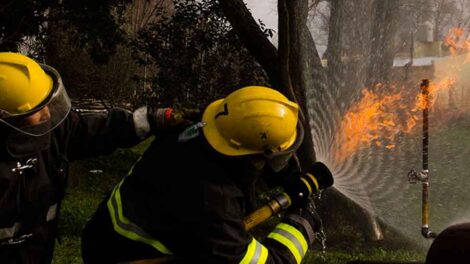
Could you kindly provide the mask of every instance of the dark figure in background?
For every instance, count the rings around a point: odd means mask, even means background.
[[[433,242],[428,252],[426,259],[426,264],[466,264],[470,263],[470,223],[464,223],[453,225],[447,228],[438,235]]]
[[[85,263],[114,263],[150,259],[169,260],[180,263],[300,263],[314,238],[314,230],[319,229],[320,222],[315,211],[305,203],[298,203],[261,243],[245,230],[244,217],[254,209],[255,187],[258,178],[274,181],[294,177],[300,172],[293,156],[303,139],[303,129],[298,120],[299,107],[277,91],[264,87],[253,86],[240,89],[221,99],[210,104],[205,110],[201,122],[194,125],[179,133],[170,134],[156,139],[130,171],[128,176],[121,181],[99,208],[87,225],[82,236],[82,255]],[[313,176],[309,184],[314,185]],[[147,263],[161,263],[154,260]]]
[[[0,52],[0,150],[0,264],[17,263],[51,263],[61,201],[64,197],[67,179],[69,161],[108,154],[121,147],[130,147],[140,142],[152,133],[187,121],[173,118],[182,115],[174,113],[170,108],[152,110],[146,107],[139,108],[133,113],[120,109],[113,109],[107,114],[93,114],[81,115],[71,110],[71,104],[58,72],[50,66],[39,64],[27,57],[17,53]]]

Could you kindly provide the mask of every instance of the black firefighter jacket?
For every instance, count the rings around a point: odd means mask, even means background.
[[[60,207],[60,202],[64,195],[68,170],[68,162],[71,161],[110,153],[120,147],[130,147],[142,140],[137,136],[133,118],[133,114],[125,110],[115,109],[108,114],[101,115],[93,114],[81,115],[76,112],[71,111],[63,122],[51,132],[41,137],[32,137],[8,128],[3,124],[0,128],[1,139],[0,144],[0,263],[47,263],[51,261],[57,226],[57,218]],[[45,68],[55,80],[57,85],[61,85],[60,78],[53,69]]]
[[[108,207],[116,231],[126,237],[126,227],[137,226],[157,241],[160,247],[156,246],[161,252],[175,256],[185,263],[299,263],[303,257],[308,246],[304,238],[303,231],[293,230],[295,237],[279,228],[291,231],[292,227],[281,223],[264,241],[260,242],[244,229],[244,217],[252,211],[253,183],[250,179],[251,169],[243,158],[231,158],[223,157],[214,151],[201,135],[186,142],[180,142],[177,134],[157,137],[128,175],[114,190],[108,203]],[[273,234],[276,230],[283,235]],[[274,175],[263,175],[269,177],[274,177]],[[116,200],[117,192],[120,196]]]

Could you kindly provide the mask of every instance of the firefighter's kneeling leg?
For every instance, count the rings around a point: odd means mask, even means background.
[[[145,259],[155,258],[161,256],[161,254],[151,247],[143,243],[128,239],[115,232],[113,226],[106,204],[107,198],[101,205],[87,224],[82,234],[82,256],[84,263],[114,263]]]

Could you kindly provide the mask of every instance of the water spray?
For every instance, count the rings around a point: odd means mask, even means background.
[[[412,170],[408,173],[408,177],[410,184],[416,184],[419,180],[422,184],[422,221],[421,234],[426,238],[434,238],[438,235],[436,233],[431,231],[429,227],[429,177],[428,158],[429,136],[429,131],[428,127],[429,123],[428,117],[429,117],[429,79],[424,79],[420,86],[422,95],[423,109],[423,130],[422,153],[422,169],[419,173],[414,170]]]

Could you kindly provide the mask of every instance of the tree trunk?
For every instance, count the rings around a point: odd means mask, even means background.
[[[326,91],[325,80],[326,76],[312,36],[307,26],[308,12],[309,8],[307,0],[285,0],[283,5],[279,5],[278,13],[280,14],[279,18],[281,21],[281,13],[287,18],[286,22],[288,30],[285,34],[281,34],[281,30],[279,30],[279,38],[287,38],[289,45],[289,56],[285,60],[280,55],[280,64],[289,64],[289,75],[294,88],[292,89],[296,100],[300,105],[302,110],[301,121],[306,131],[305,132],[306,137],[298,153],[300,161],[304,170],[309,168],[316,159],[312,134],[309,122],[311,118],[307,104],[306,92],[310,90]],[[286,8],[285,11],[280,8]]]
[[[375,8],[375,15],[372,24],[370,56],[368,75],[368,86],[373,87],[378,83],[388,83],[390,80],[390,75],[393,64],[394,55],[393,37],[396,30],[395,12],[398,10],[398,1],[394,0],[375,0],[374,4]]]
[[[342,44],[341,40],[342,30],[341,26],[343,18],[343,12],[344,8],[342,7],[344,2],[341,0],[330,0],[330,14],[329,25],[328,44],[327,49],[325,52],[325,57],[327,61],[327,73],[329,85],[333,94],[333,96],[337,101],[340,97],[340,92],[341,92],[339,80],[343,79],[341,58]]]
[[[372,19],[366,16],[372,5],[372,0],[365,0],[350,2],[342,0],[330,0],[330,16],[329,25],[328,46],[325,55],[327,62],[327,77],[329,93],[331,93],[334,103],[342,105],[335,110],[340,115],[349,107],[348,103],[352,101],[360,88],[364,87],[369,69],[361,65],[368,57],[369,46],[370,28],[364,25],[377,23],[379,13]],[[381,229],[377,218],[356,204],[354,203],[349,203],[347,197],[338,192],[336,189],[331,189],[322,204],[324,211],[329,210],[331,206],[349,208],[350,212],[346,215],[350,216],[352,226],[359,226],[364,236],[369,240],[375,241],[383,239],[383,233]],[[376,46],[374,59],[378,60],[381,50]],[[341,121],[341,116],[335,116],[333,112],[330,117],[336,122]],[[376,34],[388,34],[388,32],[381,31]],[[384,37],[380,37],[381,43],[385,42]],[[350,22],[354,20],[356,24]],[[384,20],[379,22],[383,24]]]

